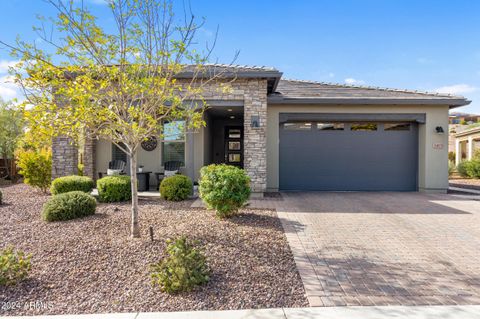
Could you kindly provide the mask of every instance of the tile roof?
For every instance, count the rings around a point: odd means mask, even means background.
[[[378,87],[349,85],[343,84],[309,81],[299,80],[281,79],[275,92],[285,97],[307,97],[330,98],[337,98],[346,97],[351,98],[355,97],[362,98],[408,98],[431,99],[464,99],[464,97],[452,95],[412,90],[397,89]]]

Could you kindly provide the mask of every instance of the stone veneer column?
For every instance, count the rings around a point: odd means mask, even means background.
[[[95,170],[96,164],[95,160],[96,156],[96,141],[95,139],[87,138],[84,143],[83,159],[84,169],[83,174],[84,172],[84,176],[87,176],[95,180],[97,178]]]
[[[252,192],[257,193],[262,193],[266,191],[267,165],[266,147],[267,147],[266,135],[267,115],[267,84],[266,80],[251,80],[246,83],[247,88],[244,93],[244,168],[251,179]],[[252,116],[259,116],[259,127],[255,128],[251,128],[251,122]]]
[[[55,137],[52,142],[52,179],[63,176],[72,175],[78,175],[78,149],[71,139],[67,137]]]

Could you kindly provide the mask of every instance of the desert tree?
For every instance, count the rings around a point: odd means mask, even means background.
[[[13,102],[5,102],[0,97],[0,157],[3,157],[5,165],[5,176],[0,175],[0,178],[8,176],[13,179],[14,172],[10,171],[12,161],[14,157],[14,153],[17,146],[24,133],[24,125],[23,114],[16,109],[15,108]]]
[[[182,15],[175,15],[177,4],[167,0],[109,0],[108,5],[115,22],[113,26],[103,27],[84,3],[78,0],[46,0],[56,11],[56,16],[48,19],[39,16],[39,26],[34,28],[41,40],[41,46],[19,39],[13,44],[3,43],[20,62],[13,70],[13,76],[25,93],[24,109],[30,129],[43,135],[69,137],[76,142],[83,138],[107,139],[127,154],[130,164],[132,196],[131,215],[131,237],[140,237],[137,185],[137,153],[142,142],[152,136],[163,136],[163,123],[181,119],[184,124],[183,131],[195,130],[205,125],[202,115],[206,105],[202,95],[206,86],[223,75],[221,71],[211,72],[208,62],[215,42],[200,47],[196,40],[198,31],[205,22],[196,18],[185,5],[181,11]],[[228,85],[219,85],[219,90],[228,90]],[[180,79],[185,72],[189,75]]]

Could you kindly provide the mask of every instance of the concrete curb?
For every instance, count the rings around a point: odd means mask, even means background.
[[[455,318],[464,319],[476,319],[480,318],[480,305],[469,305],[465,306],[390,306],[368,307],[327,307],[305,308],[280,308],[248,310],[208,311],[170,312],[144,313],[135,313],[67,315],[20,317],[7,316],[0,318],[9,319],[17,318],[54,319],[148,319],[240,319],[307,319],[311,318],[332,319],[389,319],[393,318],[410,319],[451,319]]]

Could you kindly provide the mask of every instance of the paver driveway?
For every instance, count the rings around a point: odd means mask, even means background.
[[[311,306],[366,305],[429,305],[452,304],[480,304],[480,202],[452,195],[412,193],[344,193],[283,193],[283,201],[277,202],[277,212],[281,219],[307,293]]]

